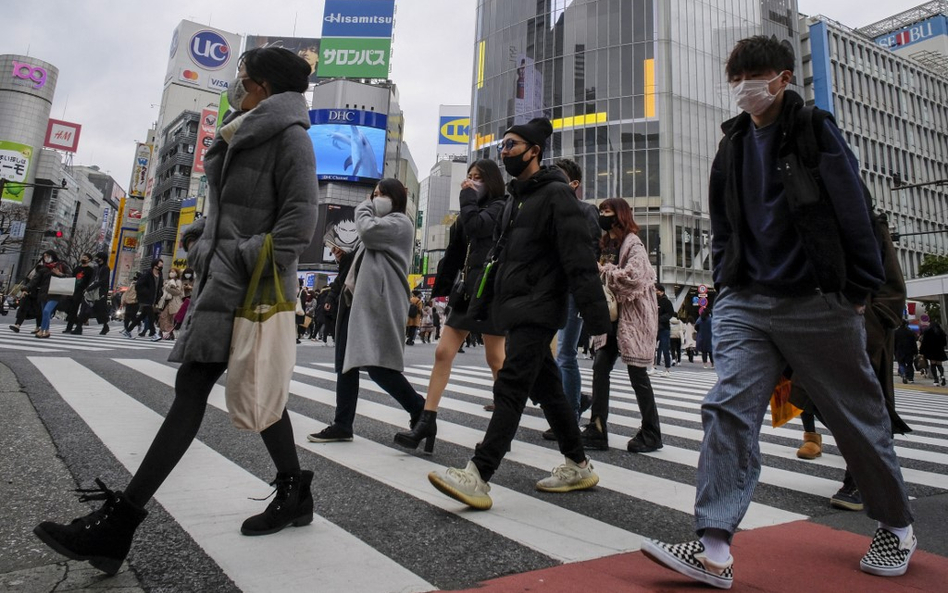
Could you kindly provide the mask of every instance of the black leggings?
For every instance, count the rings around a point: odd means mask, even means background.
[[[216,382],[226,370],[226,363],[186,362],[179,368],[175,383],[175,398],[141,465],[125,491],[126,496],[135,504],[143,506],[149,501],[183,456],[196,436],[204,415],[208,397]],[[294,473],[300,470],[299,462],[288,412],[284,409],[283,418],[260,433],[278,472]]]

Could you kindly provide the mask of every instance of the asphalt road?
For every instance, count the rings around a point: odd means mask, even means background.
[[[145,591],[250,591],[295,590],[418,591],[468,588],[495,578],[636,551],[643,536],[673,541],[693,538],[691,510],[701,426],[698,406],[717,376],[699,363],[677,366],[670,377],[653,377],[665,434],[664,450],[643,456],[626,453],[625,442],[638,428],[638,411],[623,371],[614,372],[610,451],[590,453],[603,481],[593,490],[562,495],[537,493],[533,485],[561,460],[555,444],[540,438],[545,422],[539,409],[529,404],[512,450],[492,481],[495,508],[485,514],[469,511],[431,489],[425,473],[445,465],[464,467],[490,418],[481,406],[490,400],[490,377],[481,348],[471,348],[456,358],[456,371],[439,414],[439,438],[433,457],[407,452],[392,445],[393,433],[408,426],[408,414],[363,375],[355,443],[307,444],[304,436],[333,420],[332,348],[307,342],[300,346],[290,402],[302,466],[315,470],[316,524],[262,539],[236,536],[242,518],[262,510],[266,503],[247,499],[267,496],[275,471],[257,435],[236,430],[212,397],[197,443],[151,504],[128,559],[131,572]],[[97,476],[115,490],[125,486],[171,402],[174,365],[166,362],[169,344],[96,335],[62,336],[56,323],[49,341],[0,329],[0,361],[11,369],[28,400],[4,393],[3,412],[21,428],[0,438],[5,460],[5,499],[23,501],[0,510],[1,574],[60,561],[28,534],[34,523],[46,519],[68,520],[85,511],[68,490],[78,484],[89,487]],[[833,510],[827,503],[842,477],[842,460],[826,430],[823,458],[809,463],[794,456],[803,430],[796,421],[785,428],[763,430],[764,470],[744,527],[763,527],[808,520],[857,533],[871,534],[875,524],[862,514]],[[899,388],[899,406],[915,433],[896,439],[909,490],[928,522],[918,521],[920,549],[948,557],[945,515],[948,486],[948,390],[933,388],[906,390]],[[406,347],[407,375],[422,395],[434,357],[434,345]],[[586,394],[590,392],[591,360],[581,360]]]

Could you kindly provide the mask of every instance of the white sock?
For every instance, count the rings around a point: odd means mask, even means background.
[[[730,558],[730,545],[729,541],[730,535],[727,531],[720,529],[707,528],[704,532],[700,539],[705,548],[705,553],[708,559],[717,564],[723,564]]]
[[[886,530],[892,533],[898,537],[901,542],[906,538],[909,533],[910,526],[902,527],[894,527],[886,525],[879,521],[878,527]]]

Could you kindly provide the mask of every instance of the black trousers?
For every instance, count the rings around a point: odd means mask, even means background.
[[[473,461],[484,480],[488,481],[499,466],[516,434],[528,396],[540,405],[549,424],[557,438],[560,452],[577,463],[582,463],[586,458],[575,412],[567,400],[562,387],[560,371],[554,360],[550,346],[557,330],[533,326],[520,326],[510,330],[506,337],[506,358],[494,384],[493,393],[495,408],[482,442],[476,446]]]
[[[627,365],[627,370],[631,385],[634,391],[642,420],[642,425],[637,435],[649,446],[657,446],[662,444],[660,421],[654,394],[646,368]],[[619,355],[619,350],[615,331],[608,335],[606,344],[597,351],[593,367],[593,397],[591,407],[591,417],[599,419],[604,427],[607,422],[609,411],[610,389],[610,374]]]

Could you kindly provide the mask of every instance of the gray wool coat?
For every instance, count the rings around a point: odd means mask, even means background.
[[[392,212],[382,217],[376,217],[373,202],[368,198],[355,209],[356,228],[362,244],[353,267],[358,266],[355,288],[352,299],[343,372],[359,367],[376,366],[402,371],[404,367],[405,330],[408,314],[410,291],[407,278],[411,259],[414,239],[414,224],[406,214]]]
[[[242,305],[253,269],[267,233],[272,233],[276,260],[286,299],[292,300],[297,290],[297,265],[299,256],[312,239],[317,217],[317,185],[315,155],[307,131],[309,124],[307,107],[302,94],[287,92],[268,97],[253,110],[236,116],[244,118],[229,146],[218,134],[205,157],[208,192],[204,216],[182,234],[184,245],[196,238],[188,253],[188,263],[196,272],[196,282],[181,332],[169,357],[172,362],[224,362],[228,360],[235,309]]]

